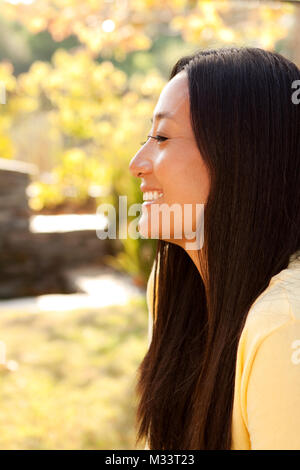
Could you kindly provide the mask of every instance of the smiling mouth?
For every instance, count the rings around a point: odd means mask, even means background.
[[[143,200],[146,201],[152,201],[157,199],[163,195],[163,191],[159,190],[156,190],[152,191],[145,191],[143,195]]]

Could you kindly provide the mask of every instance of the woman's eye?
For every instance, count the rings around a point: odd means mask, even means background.
[[[152,136],[148,135],[147,137],[149,138],[153,138],[157,140],[158,142],[162,142],[166,140],[168,140],[168,138],[158,135],[156,136]],[[147,141],[143,142],[142,141],[141,145],[144,145]]]
[[[168,138],[158,135],[154,137],[158,142],[162,142],[166,140],[168,140]]]

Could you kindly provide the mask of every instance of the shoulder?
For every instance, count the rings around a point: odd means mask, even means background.
[[[284,330],[285,326],[290,325],[289,329],[297,328],[300,321],[300,261],[292,261],[289,266],[271,279],[267,289],[259,295],[251,307],[249,311],[241,337],[241,341],[249,353],[254,349],[265,339],[269,336],[278,331],[277,335]]]
[[[238,352],[239,366],[247,370],[249,369],[259,348],[265,343],[273,347],[280,346],[280,342],[285,341],[287,334],[299,336],[300,316],[300,277],[289,272],[280,277],[278,276],[272,279],[268,287],[256,300],[250,309],[239,341]]]
[[[300,445],[298,440],[294,445],[290,432],[300,424],[300,414],[295,412],[295,407],[300,408],[300,272],[297,264],[297,269],[286,269],[272,279],[267,289],[259,296],[250,309],[239,341],[236,368],[236,385],[241,401],[243,417],[252,441],[252,448],[277,448],[275,446]],[[274,426],[282,429],[282,433],[274,431]],[[284,440],[289,438],[289,443]]]

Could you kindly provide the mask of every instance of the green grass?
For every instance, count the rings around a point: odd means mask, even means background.
[[[37,315],[2,313],[0,317],[0,339],[6,343],[6,360],[15,360],[18,364],[18,369],[14,371],[0,370],[0,449],[138,449],[144,446],[135,447],[136,430],[134,423],[137,400],[134,391],[137,369],[147,349],[147,313],[145,300],[136,298],[125,307],[108,307],[95,311],[51,312],[41,313]]]

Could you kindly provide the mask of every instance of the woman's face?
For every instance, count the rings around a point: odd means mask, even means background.
[[[141,178],[141,188],[143,192],[156,189],[163,193],[159,200],[147,204],[143,203],[141,215],[138,228],[141,235],[145,238],[159,238],[185,247],[186,242],[190,243],[193,238],[185,236],[194,232],[198,226],[198,219],[196,215],[196,204],[205,204],[209,191],[209,175],[196,143],[190,121],[190,110],[187,73],[182,70],[166,84],[161,93],[154,111],[152,127],[148,135],[165,137],[159,141],[150,137],[139,150],[130,162],[129,168],[133,175]],[[173,204],[179,204],[182,213],[174,211],[174,218],[170,209]],[[159,219],[154,217],[154,204],[162,214]],[[186,204],[190,205],[193,211],[190,216],[184,209]],[[168,235],[163,228],[169,225],[170,231]],[[158,118],[160,113],[168,114],[168,116]],[[177,238],[179,232],[182,238]]]

